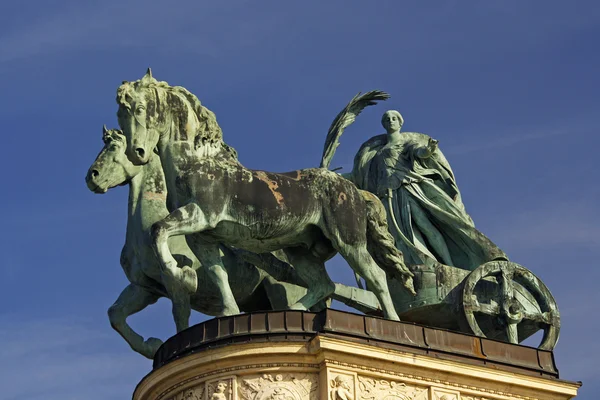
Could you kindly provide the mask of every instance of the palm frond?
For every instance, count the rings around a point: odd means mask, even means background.
[[[354,122],[357,116],[361,113],[364,108],[377,104],[377,101],[384,101],[390,98],[389,94],[385,92],[377,90],[373,90],[364,94],[358,93],[336,117],[329,128],[324,147],[320,168],[329,168],[331,161],[336,150],[339,145],[339,140],[345,129]]]

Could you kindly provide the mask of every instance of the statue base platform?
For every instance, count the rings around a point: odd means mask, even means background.
[[[327,309],[318,313],[291,311],[255,313],[213,319],[194,326],[170,338],[156,353],[153,370],[138,385],[133,396],[134,400],[407,400],[554,399],[570,399],[575,397],[581,384],[560,380],[552,352],[417,325]]]

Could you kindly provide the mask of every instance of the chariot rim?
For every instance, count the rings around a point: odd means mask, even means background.
[[[532,321],[544,332],[539,349],[546,350],[553,350],[558,341],[560,329],[560,315],[554,298],[545,284],[530,271],[521,265],[506,260],[498,260],[482,264],[465,278],[462,295],[463,311],[470,329],[476,336],[487,337],[477,322],[476,314],[484,314],[500,318],[505,323],[507,336],[510,343],[519,344],[517,326],[524,321]],[[479,282],[486,277],[495,277],[501,287],[501,294],[498,302],[482,303],[478,302],[476,287]],[[528,312],[515,297],[514,281],[518,283],[526,289],[536,300],[541,312]]]

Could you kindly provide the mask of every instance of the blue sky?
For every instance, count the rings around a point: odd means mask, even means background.
[[[122,80],[139,79],[150,65],[156,78],[189,88],[216,114],[227,142],[238,150],[242,162],[250,168],[281,171],[318,166],[326,130],[337,113],[356,92],[380,89],[392,94],[390,101],[365,111],[345,134],[331,166],[348,169],[361,142],[381,132],[380,115],[389,108],[402,111],[406,130],[424,132],[437,139],[455,171],[466,207],[478,227],[511,257],[541,278],[555,295],[562,315],[561,339],[555,353],[563,379],[585,381],[579,398],[591,399],[600,388],[597,360],[600,355],[597,319],[600,246],[600,187],[595,171],[598,155],[600,5],[593,1],[447,1],[429,2],[389,1],[366,2],[352,1],[180,1],[171,3],[158,1],[35,1],[5,2],[0,7],[0,125],[3,131],[2,180],[3,229],[0,234],[2,289],[0,296],[0,386],[6,399],[128,399],[138,380],[150,370],[151,362],[134,353],[109,326],[106,311],[127,283],[118,261],[124,238],[127,190],[121,187],[101,196],[90,193],[84,184],[84,175],[101,147],[101,124],[116,127],[116,89]],[[164,300],[129,320],[140,333],[165,338],[175,333],[168,302]],[[328,268],[336,280],[351,283],[350,269],[337,259]],[[194,314],[194,323],[205,318]]]

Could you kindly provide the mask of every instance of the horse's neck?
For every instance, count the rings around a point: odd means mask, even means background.
[[[229,155],[221,143],[216,144],[196,145],[187,141],[172,142],[166,143],[162,146],[159,146],[158,151],[169,188],[170,190],[170,185],[180,172],[185,171],[191,166],[201,161],[206,161],[211,160],[218,164],[241,164]]]
[[[152,224],[165,217],[168,213],[166,202],[166,195],[167,191],[165,179],[159,157],[153,154],[148,163],[144,165],[142,169],[130,182],[128,219],[127,230],[132,232],[145,231],[151,228]]]
[[[170,118],[170,122],[167,122],[166,127],[167,131],[162,135],[163,139],[169,142],[188,142],[192,144],[194,143],[200,124],[193,110],[189,105],[186,105],[188,113],[186,113],[187,117],[184,121],[177,118]]]

